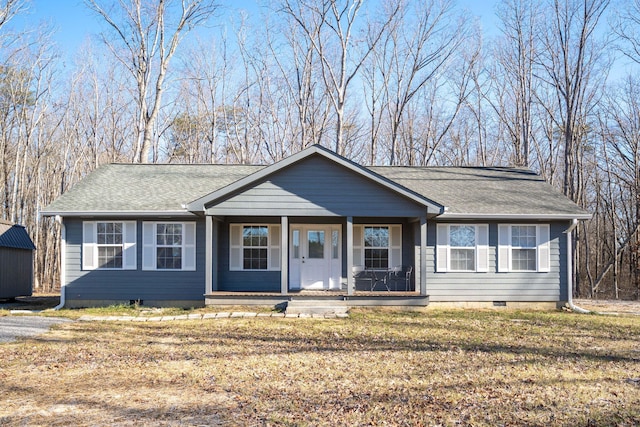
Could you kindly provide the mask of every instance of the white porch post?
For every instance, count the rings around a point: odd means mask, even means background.
[[[350,216],[346,218],[346,255],[347,273],[347,295],[354,295],[355,285],[355,280],[353,276],[353,217]]]
[[[280,250],[281,259],[280,266],[281,264],[281,294],[286,295],[288,292],[288,278],[289,274],[288,262],[289,258],[288,254],[289,250],[288,249],[289,245],[288,218],[287,216],[281,216],[281,252]]]
[[[421,216],[420,221],[420,265],[419,269],[420,273],[419,279],[420,293],[422,296],[427,294],[426,278],[427,268],[426,252],[427,246],[427,222],[426,213]]]
[[[218,275],[213,273],[214,271],[218,272],[218,261],[217,256],[214,252],[213,248],[218,246],[217,225],[215,220],[209,215],[205,215],[204,219],[205,223],[204,273],[205,294],[209,294],[218,289],[218,285],[217,281]]]

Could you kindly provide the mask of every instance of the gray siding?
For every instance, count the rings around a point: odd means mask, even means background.
[[[0,247],[0,298],[14,298],[18,296],[30,296],[32,292],[33,262],[33,254],[32,250],[12,248]]]
[[[208,210],[215,215],[335,216],[362,216],[417,217],[426,211],[426,207],[420,205],[343,167],[337,167],[335,163],[321,157],[311,157],[273,175],[266,180],[227,199],[219,202]]]
[[[498,223],[489,223],[489,272],[453,272],[437,273],[435,266],[436,232],[436,224],[432,222],[428,224],[427,269],[427,292],[432,302],[454,302],[458,301],[473,302],[503,301],[526,302],[544,302],[563,301],[567,299],[566,284],[566,236],[563,232],[568,227],[568,223],[555,222],[550,225],[550,248],[551,268],[549,272],[498,273],[496,259],[498,238],[497,232]]]
[[[205,264],[205,224],[203,219],[197,220],[196,231],[196,271],[142,271],[142,220],[137,220],[137,270],[119,270],[113,271],[101,270],[83,271],[81,259],[82,245],[82,220],[66,218],[64,222],[66,229],[66,296],[67,300],[114,301],[145,300],[168,301],[202,301],[205,290],[204,268]],[[184,221],[184,219],[166,219],[166,221]]]

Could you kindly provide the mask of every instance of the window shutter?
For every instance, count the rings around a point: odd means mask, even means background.
[[[242,225],[238,224],[230,224],[230,255],[229,266],[230,270],[242,270]]]
[[[97,254],[96,243],[97,239],[96,222],[83,222],[82,253],[82,270],[92,270],[97,268]]]
[[[137,266],[136,231],[136,227],[137,225],[135,221],[128,221],[123,223],[123,269],[128,270],[136,270]]]
[[[269,228],[269,270],[280,270],[281,267],[280,264],[281,259],[280,254],[281,247],[280,242],[281,238],[280,234],[281,226],[279,225],[270,225]]]
[[[183,224],[183,240],[184,244],[183,247],[182,270],[189,270],[191,271],[196,270],[196,223],[192,222],[188,222]]]
[[[487,272],[489,267],[489,233],[487,224],[480,224],[482,225],[477,225],[476,230],[477,235],[476,238],[476,271],[481,272]]]
[[[364,243],[363,238],[363,225],[353,225],[353,264],[356,266],[364,266],[364,252],[363,247]]]
[[[498,224],[498,272],[509,272],[511,263],[510,261],[511,247],[511,226],[504,224]]]
[[[446,272],[448,264],[448,255],[449,233],[449,229],[448,225],[444,224],[437,224],[437,229],[436,268],[436,272]]]
[[[537,254],[538,258],[537,262],[538,272],[550,272],[550,228],[548,224],[537,225]]]
[[[389,225],[390,239],[390,252],[389,263],[388,267],[398,266],[402,265],[402,225]]]
[[[142,268],[144,270],[156,270],[156,256],[155,252],[156,238],[156,228],[155,223],[151,222],[143,222],[143,234],[142,241],[143,239]]]

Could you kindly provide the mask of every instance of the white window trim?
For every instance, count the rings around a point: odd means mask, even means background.
[[[488,224],[450,223],[452,224],[437,224],[436,243],[436,272],[481,273],[489,271],[489,241],[488,243],[489,228]],[[455,270],[451,268],[451,249],[456,249],[460,247],[453,248],[450,244],[450,226],[473,226],[475,230],[475,247],[473,247],[475,260],[475,270]],[[462,248],[466,250],[472,248]]]
[[[137,221],[105,220],[99,221],[83,221],[82,226],[82,270],[87,271],[98,270],[107,271],[137,270],[137,264],[136,244],[137,236]],[[122,223],[122,245],[123,258],[122,267],[118,268],[101,268],[98,264],[98,259],[99,247],[116,247],[121,245],[113,244],[97,244],[97,223]]]
[[[364,234],[365,227],[388,227],[389,231],[389,254],[388,269],[402,264],[402,224],[354,224],[353,227],[354,230],[353,234],[354,238],[353,245],[353,259],[354,265],[361,266],[365,266],[365,253]],[[399,237],[399,245],[393,245],[394,237]]]
[[[196,222],[167,221],[143,221],[143,255],[142,270],[147,271],[171,272],[192,271],[196,271]],[[157,269],[157,262],[157,228],[157,224],[178,224],[182,225],[182,269]],[[163,245],[162,247],[168,247]]]
[[[498,224],[498,272],[528,273],[545,273],[550,271],[550,224]],[[515,226],[531,226],[536,227],[536,244],[535,248],[525,248],[528,249],[535,249],[536,253],[536,270],[516,270],[512,268],[512,250],[520,247],[512,247],[512,228]]]
[[[248,223],[235,223],[229,225],[229,271],[236,271],[258,272],[265,271],[281,271],[280,260],[281,260],[280,253],[281,249],[280,238],[280,224]],[[244,269],[244,247],[242,238],[244,227],[267,227],[267,269]],[[240,243],[233,243],[234,228],[239,228]],[[239,259],[234,260],[234,253],[238,253]]]

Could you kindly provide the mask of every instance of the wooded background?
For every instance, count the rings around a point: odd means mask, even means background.
[[[102,34],[83,45],[74,62],[65,61],[52,40],[53,29],[45,25],[17,31],[11,20],[30,12],[28,0],[0,0],[0,217],[26,225],[36,244],[35,291],[49,291],[59,287],[59,227],[53,219],[39,217],[40,210],[102,163],[117,162],[270,164],[310,145],[319,143],[363,165],[445,165],[514,166],[531,168],[594,216],[578,226],[575,244],[576,296],[640,299],[640,77],[640,0],[613,3],[601,0],[504,0],[497,7],[498,35],[486,39],[477,19],[450,0],[267,0],[249,12],[221,0],[84,0]]]

